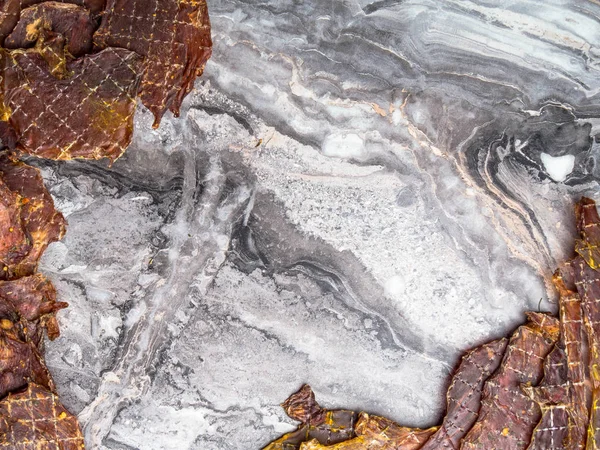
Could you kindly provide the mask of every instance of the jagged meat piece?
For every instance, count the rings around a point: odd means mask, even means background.
[[[567,287],[563,280],[561,272],[557,271],[554,276],[553,280],[560,296],[559,302],[561,329],[560,342],[565,354],[568,391],[568,400],[567,411],[569,417],[567,435],[565,443],[566,448],[575,450],[584,448],[586,441],[586,432],[591,401],[591,390],[586,362],[587,358],[587,346],[585,342],[585,332],[582,309],[581,300],[578,294]]]
[[[34,383],[30,383],[25,391],[12,394],[0,402],[0,448],[19,450],[42,449],[79,450],[84,449],[84,440],[77,419],[65,409],[54,394],[43,387]]]
[[[93,13],[99,13],[103,11],[105,7],[106,0],[55,0],[55,2],[62,3],[72,4],[84,7],[91,11]],[[46,0],[20,0],[22,10],[30,6],[44,2],[49,2]]]
[[[600,219],[594,202],[584,197],[576,207],[577,226],[582,239],[576,244],[576,250],[579,255],[570,262],[570,267],[576,288],[581,298],[581,302],[588,339],[590,376],[592,388],[592,402],[587,437],[587,449],[600,449],[600,414],[597,409],[600,401],[600,274],[597,270],[599,262],[598,257],[598,247],[600,243]]]
[[[0,45],[4,45],[4,40],[13,30],[20,19],[21,11],[31,6],[42,3],[57,3],[72,4],[84,7],[88,10],[96,15],[104,9],[105,5],[105,0],[59,0],[51,2],[44,0],[2,0],[0,3]]]
[[[193,87],[194,81],[202,72],[211,52],[210,26],[207,7],[205,0],[108,0],[106,10],[99,28],[94,37],[94,42],[99,48],[120,47],[131,50],[145,57],[146,69],[140,92],[141,101],[155,116],[156,127],[168,108],[177,116],[183,99]]]
[[[2,88],[5,119],[14,131],[21,151],[41,157],[61,160],[77,158],[95,159],[108,158],[113,161],[120,157],[130,143],[133,129],[133,117],[136,105],[135,97],[138,89],[143,59],[138,55],[125,49],[107,49],[99,53],[72,60],[66,57],[62,48],[64,43],[60,35],[44,32],[44,44],[26,51],[3,51],[4,80]]]
[[[365,413],[361,413],[355,427],[356,437],[340,443],[332,445],[322,445],[318,440],[314,439],[301,445],[300,450],[416,450],[422,448],[423,444],[439,429],[436,427],[423,430],[422,429],[403,427],[388,419],[382,417],[374,416]]]
[[[15,323],[7,319],[0,319],[0,399],[8,393],[16,389],[24,387],[30,380],[54,390],[54,385],[50,375],[46,367],[42,356],[36,345],[32,341],[27,341],[23,333],[23,328],[20,323]]]
[[[477,421],[462,441],[461,450],[479,449],[484,450],[495,449],[525,449],[529,444],[533,430],[541,418],[540,407],[520,390],[523,384],[537,385],[542,377],[544,358],[552,349],[558,337],[558,321],[553,317],[539,313],[529,313],[529,323],[520,327],[511,337],[501,365],[495,374],[485,383],[481,407]]]
[[[86,8],[72,4],[62,3],[52,1],[32,6],[21,11],[20,18],[16,26],[4,41],[4,47],[10,49],[24,49],[34,46],[44,31],[50,31],[62,35],[66,40],[66,49],[73,56],[78,57],[90,52],[92,48],[92,35],[97,27]]]
[[[557,344],[547,357],[544,364],[544,378],[538,387],[524,386],[523,390],[529,397],[539,405],[542,412],[541,418],[533,432],[528,450],[555,450],[566,449],[565,444],[567,439],[569,419],[569,413],[567,409],[568,400],[567,373],[567,365],[566,356],[562,348]]]
[[[354,427],[357,417],[356,412],[344,410],[327,410],[322,408],[317,404],[313,391],[308,385],[304,385],[299,391],[288,398],[282,405],[290,417],[301,422],[297,430],[287,434],[265,447],[264,450],[298,450],[302,443],[315,439],[321,444],[330,445],[348,440],[354,436]]]
[[[0,261],[4,267],[19,263],[31,250],[32,246],[27,234],[21,224],[21,208],[22,210],[21,198],[18,193],[11,191],[0,176]]]
[[[4,222],[0,222],[1,239],[12,239],[13,234],[24,234],[29,242],[27,252],[18,254],[17,258],[0,259],[0,279],[13,279],[32,274],[37,267],[38,261],[48,244],[62,238],[65,231],[66,223],[62,215],[55,208],[52,198],[44,186],[39,170],[13,159],[8,154],[0,154],[0,186],[4,185],[17,196],[10,198],[18,203],[20,223],[10,221],[8,227]]]
[[[52,341],[60,335],[58,323],[55,315],[56,311],[69,306],[64,302],[56,302],[56,291],[51,282],[41,274],[30,276],[10,281],[0,281],[0,319],[7,319],[13,322],[19,321],[24,324],[26,339],[39,346],[43,337],[44,328]]]
[[[460,442],[477,419],[480,406],[482,390],[484,383],[497,368],[502,360],[507,343],[507,339],[499,339],[471,350],[462,359],[461,363],[455,373],[447,393],[447,411],[441,427],[427,442],[422,448],[423,450],[448,449],[459,449]]]

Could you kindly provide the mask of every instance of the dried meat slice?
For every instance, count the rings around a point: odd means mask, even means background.
[[[355,436],[354,432],[357,416],[356,412],[345,410],[327,410],[322,408],[316,403],[313,391],[308,385],[304,385],[299,391],[288,398],[282,405],[290,417],[301,422],[297,430],[286,434],[263,449],[264,450],[299,450],[301,443],[316,439],[320,444],[331,445],[345,441]]]
[[[592,389],[591,409],[588,427],[586,449],[600,449],[600,414],[598,410],[600,403],[600,273],[595,269],[598,269],[598,247],[600,243],[600,219],[594,201],[584,197],[576,207],[577,225],[582,239],[576,244],[576,250],[579,256],[570,261],[570,267],[574,283],[580,296],[585,326],[588,338],[589,356],[589,370]]]
[[[591,395],[590,382],[586,363],[587,357],[587,348],[581,300],[578,294],[567,287],[563,280],[561,272],[557,271],[552,279],[560,295],[559,304],[561,331],[560,341],[566,357],[566,364],[568,391],[568,406],[567,411],[569,416],[568,429],[565,444],[565,448],[577,450],[584,449],[586,442],[586,433],[589,411],[591,404]]]
[[[125,49],[107,49],[99,53],[72,60],[66,57],[60,47],[60,35],[53,35],[44,45],[28,50],[3,51],[4,80],[2,86],[4,117],[18,137],[18,148],[23,152],[45,158],[63,160],[76,158],[95,159],[109,158],[112,162],[121,156],[131,141],[136,100],[142,68],[142,57]]]
[[[10,392],[26,386],[31,380],[54,391],[55,387],[54,384],[40,352],[35,344],[25,338],[21,324],[15,323],[7,319],[0,319],[0,399]]]
[[[210,57],[212,44],[207,6],[204,0],[109,0],[100,27],[94,35],[94,42],[99,48],[118,47],[129,49],[145,57],[145,72],[141,87],[140,96],[142,103],[155,115],[154,127],[158,126],[163,115],[169,108],[177,117],[183,99],[190,91],[196,78],[203,72],[206,63]]]
[[[542,412],[542,417],[533,432],[528,450],[567,450],[565,446],[568,434],[569,416],[568,407],[569,395],[566,354],[562,348],[557,344],[547,357],[544,363],[544,378],[538,387],[527,386],[523,387],[524,392],[539,405]]]
[[[463,356],[461,363],[455,373],[447,393],[447,411],[441,427],[425,444],[421,449],[425,450],[448,449],[458,449],[461,440],[476,421],[480,407],[482,391],[485,382],[496,370],[502,360],[507,344],[507,339],[500,339],[483,345],[472,350]]]
[[[20,195],[9,189],[0,176],[0,263],[5,267],[19,262],[31,251],[32,245],[24,228],[21,221],[22,204]]]
[[[51,31],[61,35],[65,38],[67,51],[74,57],[79,57],[92,51],[92,36],[97,26],[94,22],[86,8],[70,4],[51,1],[29,7],[21,11],[19,20],[16,26],[4,41],[4,47],[8,49],[26,49],[34,46],[45,31]]]
[[[106,0],[53,0],[60,3],[73,4],[79,6],[84,7],[93,13],[101,13],[104,9],[106,4]],[[48,2],[48,0],[20,0],[21,6],[21,10],[31,6],[45,2]]]
[[[488,450],[496,448],[509,450],[525,449],[529,444],[533,430],[541,418],[541,412],[539,406],[522,392],[521,385],[536,385],[542,379],[544,359],[554,346],[558,338],[558,321],[551,316],[539,313],[529,313],[529,323],[520,327],[511,337],[501,365],[495,374],[485,383],[481,407],[477,421],[462,441],[461,449],[469,450],[474,449]]]
[[[19,450],[44,449],[79,450],[84,449],[84,440],[76,417],[69,413],[59,401],[56,395],[38,384],[30,383],[24,391],[11,394],[0,402],[0,448]]]
[[[423,429],[403,427],[386,418],[370,415],[365,413],[361,413],[355,427],[356,437],[340,443],[332,445],[323,445],[316,439],[304,443],[300,446],[300,450],[415,450],[420,449],[423,445],[438,429],[437,427],[423,430]]]
[[[0,320],[5,319],[15,322],[19,321],[24,324],[26,339],[39,347],[43,337],[43,331],[46,330],[48,337],[52,340],[56,339],[60,334],[58,323],[56,317],[56,311],[68,307],[68,303],[62,302],[56,302],[56,290],[50,281],[41,274],[36,274],[10,281],[0,281]]]
[[[66,222],[62,214],[55,209],[53,200],[44,185],[39,170],[14,159],[10,154],[0,154],[0,179],[6,187],[17,195],[21,227],[31,243],[30,249],[16,260],[0,260],[1,269],[0,274],[0,279],[13,279],[33,274],[37,267],[38,261],[43,252],[50,243],[61,239],[65,232]],[[0,230],[3,239],[6,234],[21,232],[14,226],[12,231],[8,227],[8,231],[0,222]]]
[[[0,3],[0,45],[4,47],[4,40],[13,30],[19,21],[21,15],[21,11],[29,7],[42,3],[60,3],[77,5],[85,8],[95,16],[102,12],[105,6],[105,0],[57,0],[53,2],[49,2],[46,0],[2,0]]]

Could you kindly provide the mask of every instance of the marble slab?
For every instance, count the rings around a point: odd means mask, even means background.
[[[555,311],[556,294],[548,281],[555,267],[570,255],[574,238],[573,201],[584,194],[599,201],[600,53],[600,4],[592,0],[501,1],[481,0],[322,0],[300,1],[213,0],[209,2],[215,47],[213,56],[177,119],[168,115],[155,131],[149,111],[138,110],[133,146],[114,164],[30,160],[42,170],[53,197],[70,224],[65,239],[47,249],[40,270],[51,278],[70,308],[60,313],[62,337],[47,346],[47,358],[65,405],[80,416],[91,449],[257,449],[295,426],[278,405],[305,382],[310,384],[324,406],[352,408],[386,416],[407,425],[424,427],[440,422],[448,378],[464,350],[508,333],[523,321],[526,310]]]

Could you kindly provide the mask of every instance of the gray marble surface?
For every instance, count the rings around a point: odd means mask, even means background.
[[[377,0],[210,0],[215,53],[178,119],[167,116],[158,130],[152,130],[150,113],[139,109],[133,146],[112,168],[101,163],[36,161],[70,227],[65,239],[49,248],[40,264],[71,308],[60,313],[62,338],[48,345],[47,358],[65,404],[80,416],[90,449],[257,449],[294,426],[278,405],[305,382],[312,385],[323,405],[367,410],[412,426],[432,426],[442,417],[447,379],[463,350],[508,333],[524,320],[525,310],[554,310],[555,293],[548,282],[553,269],[572,252],[573,234],[572,202],[583,194],[599,199],[596,132],[600,126],[600,2],[589,0]]]

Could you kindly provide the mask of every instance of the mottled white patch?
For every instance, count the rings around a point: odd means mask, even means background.
[[[567,177],[574,169],[575,157],[569,154],[555,157],[543,152],[541,154],[541,159],[547,173],[554,181],[559,182],[565,181]]]

